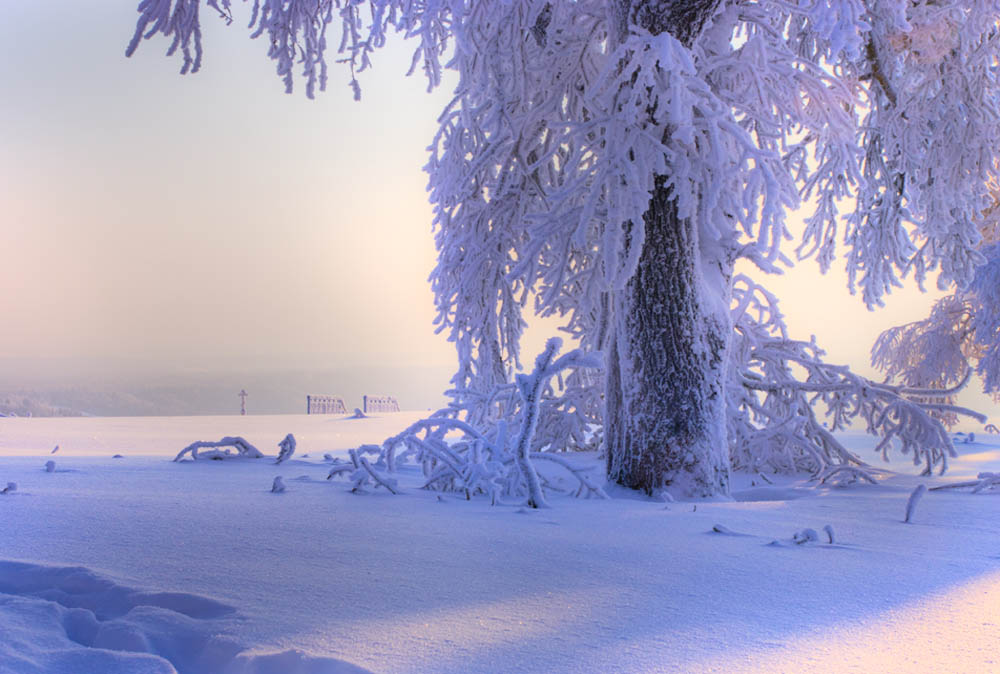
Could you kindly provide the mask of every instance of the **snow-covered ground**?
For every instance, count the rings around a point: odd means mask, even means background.
[[[800,480],[740,476],[733,502],[665,503],[610,489],[611,501],[551,498],[552,509],[531,511],[418,490],[418,473],[401,478],[402,494],[351,494],[344,479],[329,480],[324,452],[345,457],[347,449],[392,435],[422,413],[399,413],[368,419],[316,416],[0,419],[0,490],[11,481],[18,487],[0,496],[0,672],[281,672],[597,672],[1000,671],[1000,490],[977,494],[957,490],[928,492],[917,505],[911,524],[902,523],[909,494],[923,480],[911,474],[890,475],[880,484],[817,488]],[[171,462],[190,442],[240,434],[270,456],[289,431],[298,441],[295,456],[279,466],[270,460]],[[1000,441],[996,436],[980,436],[934,485],[1000,469]],[[807,527],[819,532],[819,542],[796,545],[791,537]],[[269,491],[278,474],[287,486],[283,494]],[[860,451],[873,443],[859,435],[849,439]]]

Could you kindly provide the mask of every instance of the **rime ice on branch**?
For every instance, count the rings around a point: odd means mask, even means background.
[[[469,422],[482,410],[482,401],[476,400],[467,408],[452,407],[415,423],[398,435],[386,440],[381,447],[368,445],[351,451],[352,464],[334,465],[329,477],[345,474],[360,487],[367,479],[395,472],[400,463],[411,462],[421,466],[425,479],[424,488],[458,492],[469,498],[476,494],[488,495],[492,503],[528,504],[533,507],[545,507],[545,493],[564,493],[580,496],[607,498],[603,490],[587,469],[577,466],[569,457],[549,451],[531,451],[537,446],[539,433],[546,437],[546,403],[552,401],[550,380],[568,368],[594,368],[600,365],[599,355],[573,350],[556,358],[562,340],[553,337],[539,356],[531,373],[519,376],[517,383],[506,387],[487,405],[495,411],[503,410],[503,417],[486,415]],[[551,471],[538,472],[534,464],[538,461],[553,463],[562,477],[553,476]],[[375,468],[366,462],[363,452],[377,456]]]
[[[980,250],[987,262],[978,268],[969,286],[937,301],[926,319],[895,327],[882,333],[872,350],[872,363],[886,373],[888,378],[898,380],[906,387],[923,389],[922,398],[928,403],[936,405],[938,417],[950,425],[956,421],[953,394],[963,387],[973,371],[983,380],[985,392],[1000,399],[1000,243],[994,241]]]

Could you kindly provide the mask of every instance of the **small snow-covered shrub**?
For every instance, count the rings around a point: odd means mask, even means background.
[[[49,473],[51,473],[55,471],[55,462],[51,460],[50,460],[45,463],[45,471]]]
[[[288,459],[294,454],[296,446],[296,441],[293,434],[289,433],[285,437],[279,444],[279,454],[275,463],[279,464]]]
[[[286,491],[286,487],[283,481],[282,476],[276,476],[273,481],[271,489],[271,493],[282,493]]]
[[[805,528],[802,530],[794,533],[792,540],[795,544],[800,544],[819,542],[819,534],[813,529],[809,528]]]
[[[6,487],[4,489],[0,490],[0,494],[8,494],[13,492],[17,490],[17,484],[14,482],[8,482]]]

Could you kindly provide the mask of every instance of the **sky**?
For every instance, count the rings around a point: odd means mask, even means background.
[[[6,358],[91,363],[147,368],[331,366],[372,362],[450,364],[453,351],[442,336],[434,335],[432,295],[426,282],[435,258],[422,165],[444,92],[429,97],[421,79],[403,77],[408,63],[405,49],[390,49],[376,63],[380,77],[365,78],[362,103],[353,103],[343,68],[335,68],[329,93],[309,102],[301,91],[286,96],[260,41],[251,41],[238,21],[228,28],[205,12],[206,64],[201,74],[180,77],[178,60],[165,58],[166,41],[145,42],[132,60],[123,56],[136,19],[131,1],[87,3],[61,1],[14,4],[6,8],[0,38],[5,53],[0,62],[0,201],[3,205],[0,235],[0,314],[5,318],[0,351]]]
[[[0,367],[9,381],[43,375],[70,380],[97,372],[123,374],[396,367],[403,388],[417,390],[414,407],[437,404],[454,360],[453,348],[433,327],[433,301],[427,280],[435,259],[425,173],[426,149],[453,80],[429,95],[421,74],[406,78],[411,46],[397,39],[376,56],[374,69],[362,76],[362,102],[353,102],[345,68],[333,64],[328,92],[308,101],[301,82],[293,95],[285,95],[262,40],[248,40],[246,7],[236,2],[236,21],[229,27],[203,11],[205,54],[201,73],[179,76],[180,60],[163,56],[168,45],[162,38],[143,43],[132,60],[123,56],[135,23],[134,0],[55,1],[9,4],[0,23],[0,292]],[[873,314],[845,291],[846,280],[840,269],[822,278],[807,261],[786,278],[766,283],[781,296],[793,338],[815,334],[833,362],[848,363],[864,373],[872,340],[888,326],[923,317],[936,294],[923,295],[911,288],[888,297],[887,308]],[[536,328],[524,348],[530,357],[554,328],[550,323]]]

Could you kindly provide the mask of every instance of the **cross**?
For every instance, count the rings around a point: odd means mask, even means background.
[[[248,395],[244,388],[238,395],[241,399],[241,408],[240,415],[246,415],[246,398]]]

